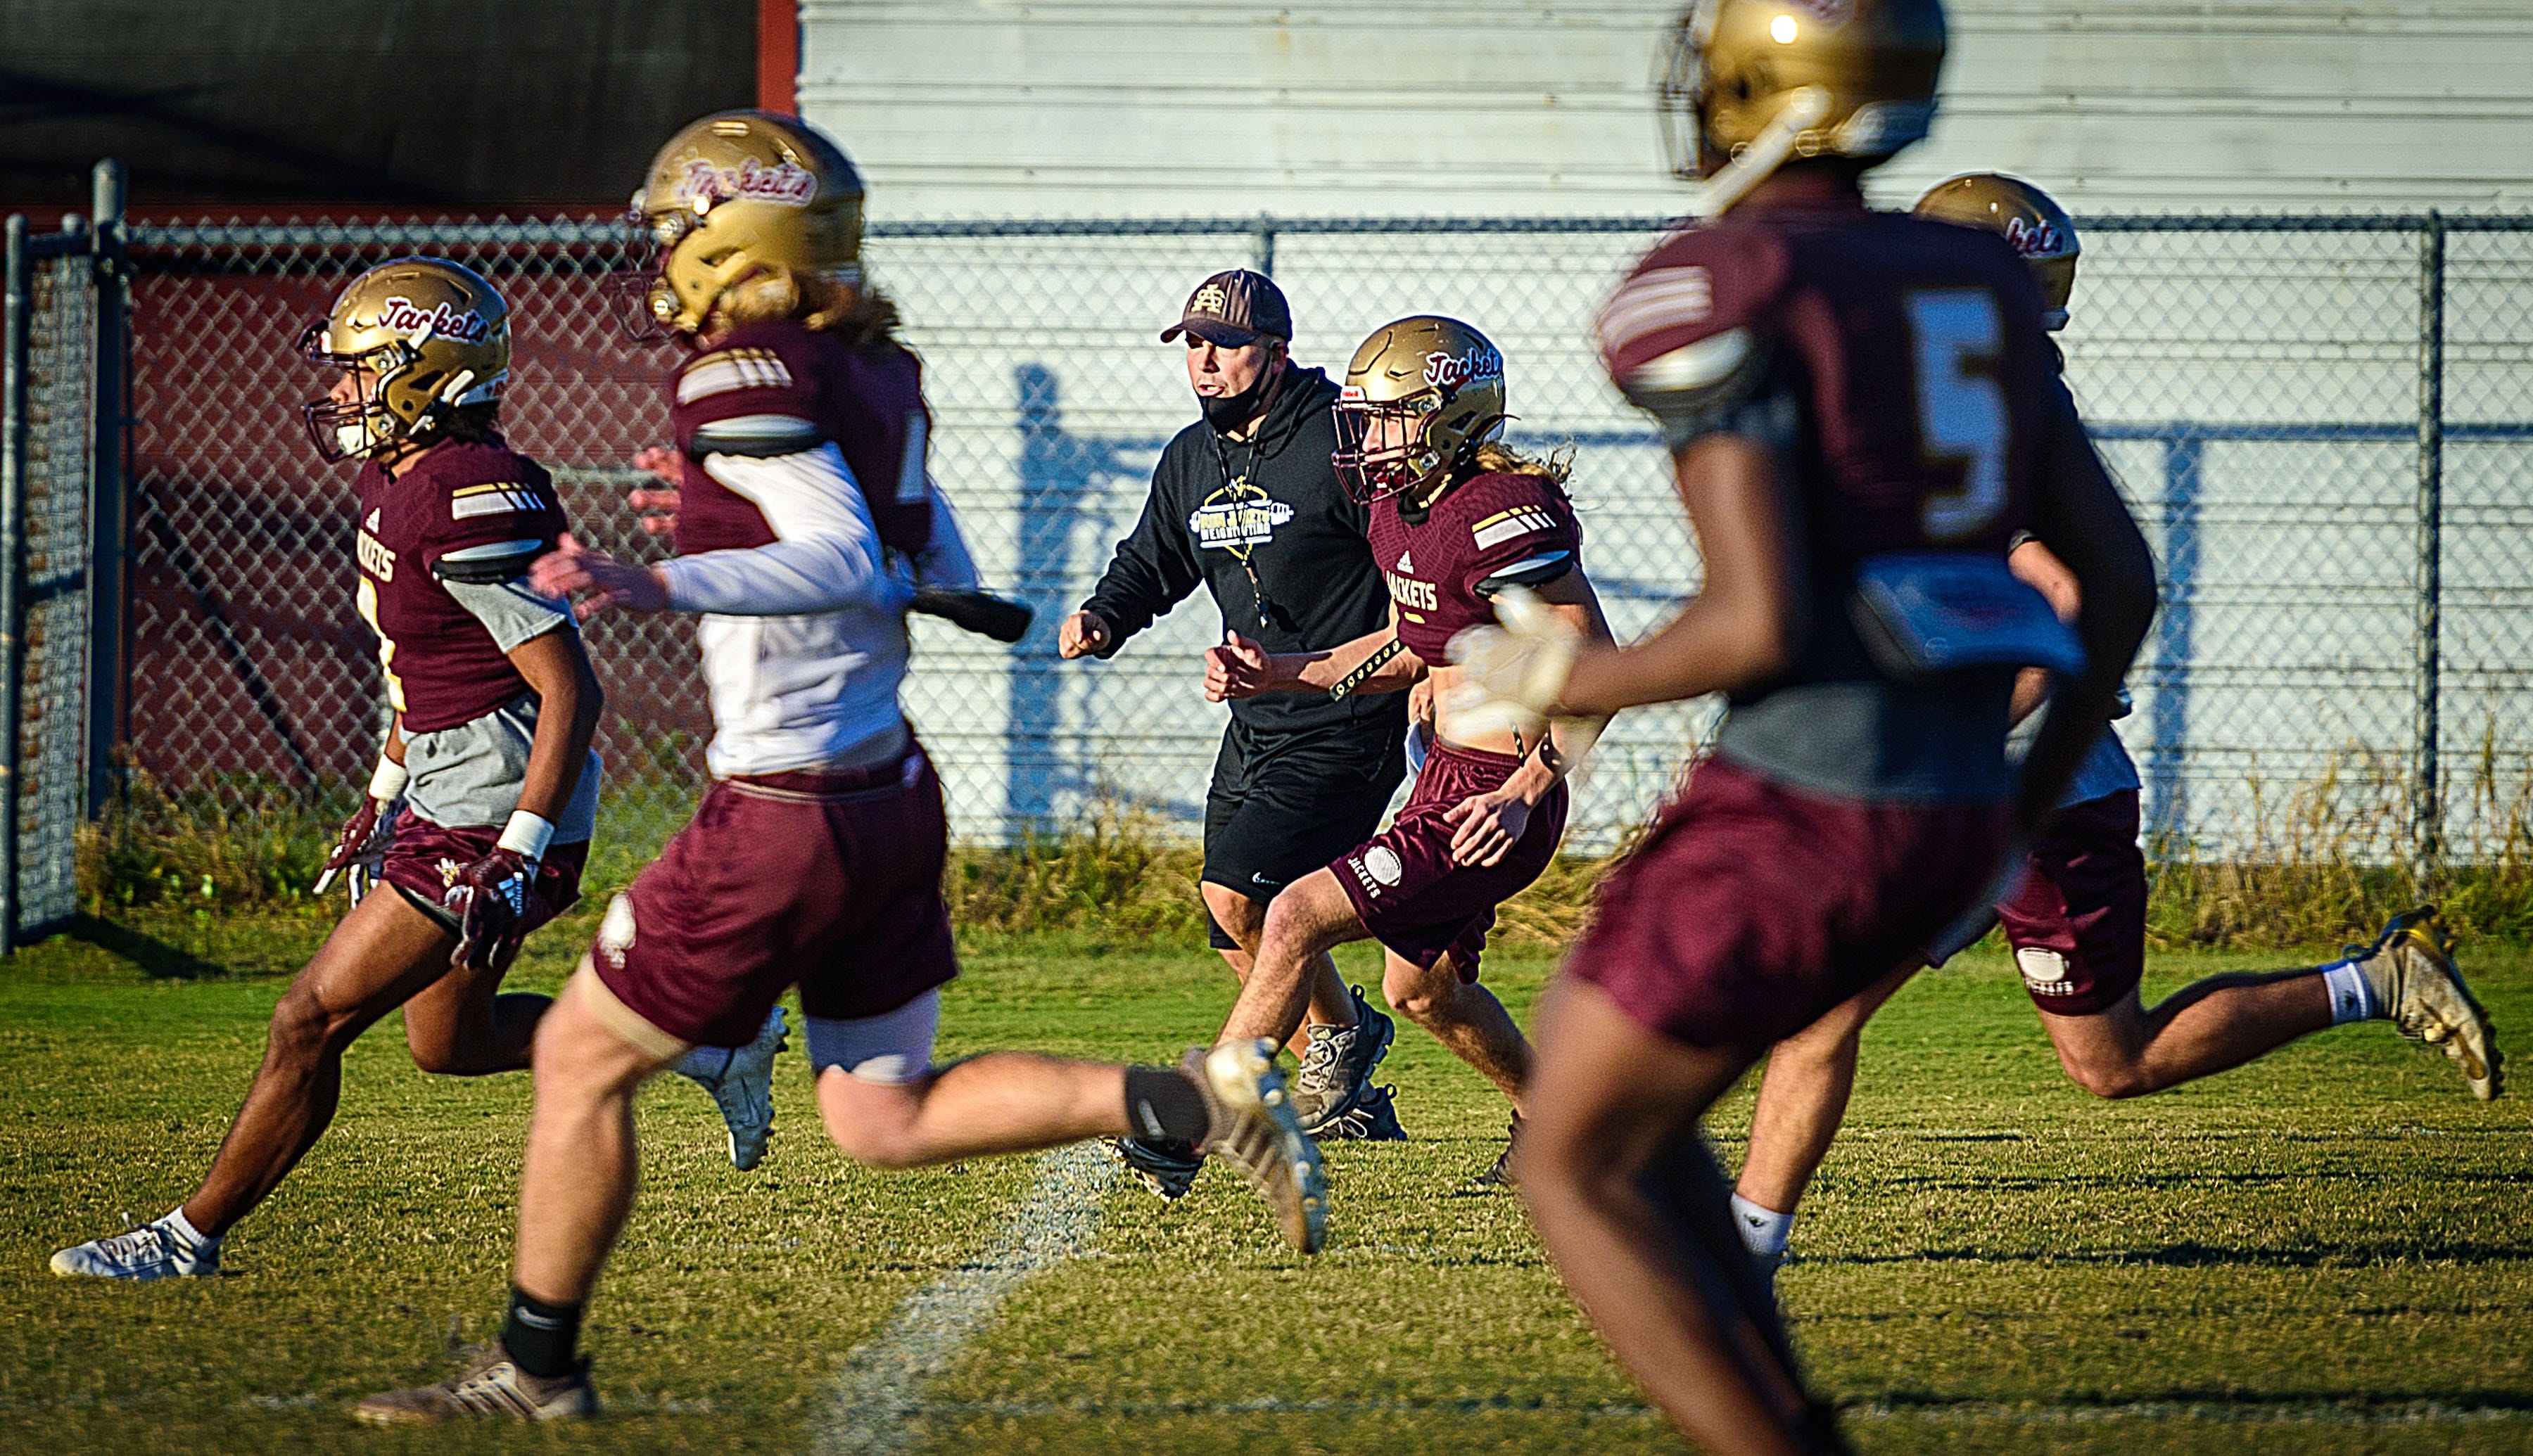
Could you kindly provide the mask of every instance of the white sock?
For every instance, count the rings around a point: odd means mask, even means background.
[[[1795,1214],[1777,1212],[1749,1200],[1737,1193],[1729,1198],[1735,1225],[1744,1245],[1756,1258],[1772,1264],[1783,1259],[1789,1245]]]
[[[700,1045],[691,1048],[674,1065],[677,1072],[695,1080],[709,1083],[718,1081],[728,1070],[736,1049]]]
[[[219,1241],[218,1237],[202,1234],[188,1219],[180,1206],[158,1221],[160,1225],[176,1235],[178,1239],[190,1247],[198,1249],[216,1245]]]
[[[2331,997],[2332,1025],[2380,1018],[2387,1014],[2371,981],[2354,961],[2342,961],[2321,967],[2320,972]]]

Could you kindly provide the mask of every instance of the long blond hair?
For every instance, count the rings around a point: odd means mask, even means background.
[[[893,339],[901,319],[895,303],[874,286],[826,274],[796,273],[787,268],[772,268],[729,290],[715,306],[715,313],[732,325],[795,318],[813,330],[833,333],[858,349]]]
[[[1472,474],[1523,474],[1545,479],[1562,488],[1569,477],[1574,450],[1571,444],[1561,445],[1545,457],[1530,455],[1499,440],[1485,440],[1474,446],[1470,458],[1475,468]]]

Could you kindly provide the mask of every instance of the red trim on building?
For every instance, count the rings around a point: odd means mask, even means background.
[[[797,114],[796,84],[800,54],[798,0],[758,0],[757,104],[760,109],[789,114]]]

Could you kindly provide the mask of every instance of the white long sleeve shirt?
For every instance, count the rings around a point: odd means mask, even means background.
[[[854,761],[873,743],[894,742],[904,721],[898,695],[909,662],[909,640],[903,613],[914,585],[905,565],[891,566],[857,483],[839,450],[831,445],[769,458],[713,453],[701,463],[713,479],[755,505],[777,540],[765,546],[679,556],[662,564],[672,609],[702,613],[696,634],[716,728],[707,762],[716,777],[771,774]],[[970,559],[946,501],[935,492],[932,508],[935,549],[925,552],[927,579],[944,563]]]

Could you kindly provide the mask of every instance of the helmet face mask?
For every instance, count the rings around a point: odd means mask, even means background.
[[[1395,495],[1416,492],[1448,467],[1451,460],[1425,442],[1426,422],[1443,406],[1441,390],[1427,390],[1403,400],[1376,403],[1361,399],[1361,389],[1342,390],[1333,411],[1337,447],[1331,459],[1333,470],[1349,496],[1365,506]]]
[[[743,110],[711,115],[682,129],[658,153],[627,213],[626,278],[618,284],[627,323],[638,337],[702,333],[738,307],[778,314],[800,298],[800,274],[857,284],[863,191],[858,174],[839,147],[797,118]]]
[[[311,440],[327,461],[366,457],[402,437],[406,428],[383,402],[383,382],[409,369],[419,353],[400,341],[362,356],[337,355],[325,350],[325,323],[311,323],[298,341],[302,356],[321,368],[336,370],[350,377],[353,399],[339,399],[330,391],[325,399],[306,402],[302,410]]]
[[[376,456],[428,438],[456,409],[496,401],[509,374],[511,343],[506,305],[489,282],[471,270],[440,259],[397,259],[366,271],[345,288],[324,320],[311,324],[301,335],[298,349],[312,364],[350,376],[352,398],[329,394],[302,405],[303,420],[313,444],[327,461]]]
[[[1382,326],[1356,349],[1333,410],[1338,444],[1330,460],[1335,474],[1350,496],[1363,505],[1408,493],[1430,504],[1443,481],[1505,423],[1505,390],[1502,355],[1482,333],[1462,321],[1438,316],[1416,316]]]

